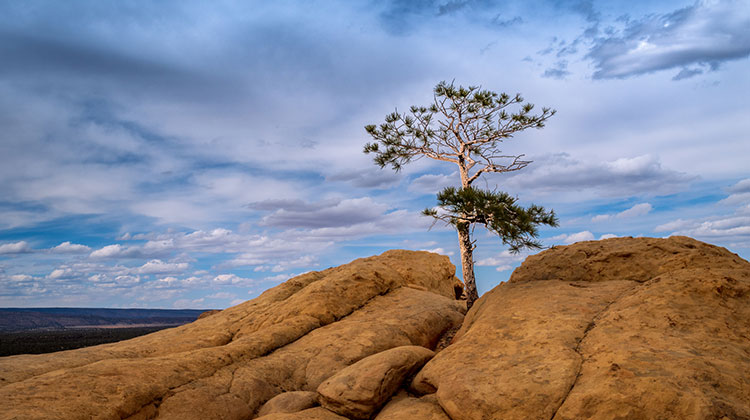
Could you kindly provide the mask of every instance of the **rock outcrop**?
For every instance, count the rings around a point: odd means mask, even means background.
[[[0,357],[0,419],[244,419],[283,420],[388,419],[439,420],[498,419],[750,419],[750,264],[729,251],[684,237],[664,239],[619,238],[555,247],[528,258],[509,280],[484,295],[464,317],[463,303],[454,299],[458,290],[453,267],[447,258],[423,252],[393,251],[336,268],[299,276],[248,302],[200,319],[192,324],[119,343],[45,355]],[[443,335],[448,337],[460,326],[449,346],[434,350]]]
[[[389,251],[380,256],[358,260],[343,266],[296,277],[252,300],[180,327],[117,343],[58,353],[0,358],[0,419],[250,419],[263,404],[278,394],[290,391],[315,391],[323,381],[342,369],[370,355],[399,346],[414,345],[430,348],[436,344],[443,332],[462,322],[465,305],[455,299],[455,269],[448,258],[425,252]]]
[[[492,419],[750,419],[750,264],[724,249],[683,237],[666,239],[619,238],[554,248],[528,258],[509,280],[482,297],[469,312],[453,343],[423,367],[411,387],[416,393],[433,393],[452,420]]]

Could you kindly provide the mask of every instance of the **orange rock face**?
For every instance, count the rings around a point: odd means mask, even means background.
[[[750,419],[750,264],[727,250],[683,237],[665,239],[619,238],[555,247],[528,258],[509,280],[481,297],[464,318],[465,305],[456,299],[455,270],[447,258],[423,252],[393,251],[332,269],[299,276],[244,304],[207,316],[191,324],[118,343],[45,355],[0,357],[0,419],[255,419],[339,419],[356,418],[428,420],[511,419],[716,419],[727,420]],[[443,334],[461,324],[450,345],[433,356],[432,350]],[[430,358],[411,380],[407,375]]]
[[[465,306],[454,298],[455,269],[446,257],[425,252],[389,251],[380,256],[358,260],[343,266],[300,276],[266,292],[258,298],[185,325],[123,342],[45,355],[28,355],[0,358],[0,419],[235,419],[250,419],[262,404],[284,391],[314,391],[326,379],[345,367],[372,354],[403,345],[434,346],[443,331],[461,323]]]
[[[482,297],[469,312],[452,345],[433,358],[416,377],[411,389],[419,393],[435,392],[439,402],[452,419],[722,419],[744,419],[750,417],[750,264],[724,249],[683,237],[665,239],[619,238],[554,248],[528,258],[509,280]]]

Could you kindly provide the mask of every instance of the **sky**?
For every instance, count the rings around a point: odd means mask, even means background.
[[[263,1],[40,1],[0,2],[0,307],[96,307],[223,308],[243,302],[297,274],[343,264],[393,248],[428,250],[449,256],[460,269],[457,235],[449,226],[435,225],[419,211],[435,205],[435,193],[460,181],[452,164],[421,159],[396,172],[376,166],[361,150],[370,139],[363,126],[383,122],[386,113],[432,103],[432,89],[440,81],[521,95],[529,102],[558,110],[543,129],[525,131],[503,142],[503,152],[523,155],[534,162],[521,171],[488,176],[474,185],[511,192],[524,205],[534,203],[556,211],[561,226],[540,230],[545,247],[619,236],[665,237],[684,234],[728,249],[750,259],[750,2],[743,0],[663,1],[519,0]],[[511,255],[499,240],[477,227],[476,272],[480,294],[505,280],[529,253]]]

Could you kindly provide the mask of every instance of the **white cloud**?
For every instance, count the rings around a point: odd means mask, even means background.
[[[60,268],[55,269],[47,276],[51,279],[59,279],[70,278],[74,276],[75,272],[69,267],[62,267]]]
[[[283,282],[291,278],[293,276],[286,274],[279,274],[279,275],[264,277],[261,281],[265,282],[269,282],[278,283]]]
[[[33,279],[33,277],[29,275],[23,274],[16,274],[18,275],[13,275],[9,276],[10,280],[14,281],[15,282],[27,282]]]
[[[750,193],[750,178],[748,178],[740,181],[727,189],[731,193]]]
[[[594,216],[591,221],[595,223],[609,220],[613,218],[622,219],[632,218],[644,216],[649,213],[650,213],[653,208],[650,203],[641,203],[633,206],[621,212],[614,214],[607,214]]]
[[[313,267],[318,265],[317,258],[311,255],[305,255],[296,259],[288,261],[283,261],[277,264],[271,268],[271,272],[279,272],[286,271],[291,268],[308,268]]]
[[[12,243],[8,243],[0,245],[0,255],[7,254],[13,254],[30,253],[33,251],[29,245],[26,241],[20,241]]]
[[[750,56],[750,39],[747,35],[747,29],[750,25],[750,9],[743,0],[702,0],[691,6],[676,10],[668,14],[650,15],[640,20],[629,22],[624,30],[618,33],[597,39],[587,57],[593,60],[596,67],[594,78],[623,78],[668,69],[682,69],[673,79],[678,80],[716,69],[722,62],[744,58]]]
[[[217,285],[249,286],[255,284],[257,281],[253,279],[244,278],[232,273],[227,274],[222,274],[218,275],[213,278],[213,283]]]
[[[559,235],[549,238],[550,241],[561,241],[566,244],[571,244],[577,242],[594,240],[595,238],[591,232],[586,230],[587,231],[583,231],[571,234],[563,234]]]
[[[724,205],[735,205],[747,203],[750,203],[750,192],[737,192],[739,193],[734,193],[723,199],[718,203]]]
[[[653,231],[660,232],[668,232],[672,235],[679,235],[690,236],[700,240],[704,240],[708,242],[715,243],[719,242],[736,247],[750,248],[750,211],[747,211],[750,207],[744,208],[738,208],[734,214],[730,215],[714,216],[707,219],[692,219],[686,220],[680,219],[657,226]]]
[[[444,188],[450,186],[458,186],[460,183],[460,179],[457,172],[453,172],[451,175],[437,174],[426,174],[418,177],[411,182],[407,189],[409,191],[424,194],[431,194],[435,195]]]
[[[210,299],[232,299],[236,297],[236,294],[227,292],[218,292],[213,294],[205,296],[205,298]]]
[[[620,218],[632,218],[637,217],[644,216],[650,212],[653,208],[651,204],[647,203],[641,203],[634,206],[617,214],[615,217]]]
[[[160,260],[151,260],[135,270],[136,273],[141,274],[156,274],[179,273],[185,271],[188,267],[188,263],[167,263]]]
[[[601,240],[613,238],[617,238],[618,236],[619,235],[611,234],[602,234],[599,239]]]
[[[672,221],[659,225],[654,228],[654,232],[678,231],[689,227],[694,226],[695,222],[687,220],[679,219],[675,219],[677,220]]]
[[[527,251],[516,254],[511,253],[509,250],[505,250],[493,257],[485,258],[477,260],[475,264],[478,266],[496,266],[496,271],[506,271],[516,266],[521,262],[529,255],[531,251]]]
[[[126,249],[118,244],[113,244],[105,246],[100,249],[91,252],[90,257],[93,258],[116,258],[124,256]]]
[[[85,253],[91,251],[91,248],[87,246],[79,244],[74,244],[68,241],[66,241],[50,249],[51,252],[56,253]]]
[[[580,200],[584,192],[593,197],[608,196],[615,196],[619,197],[646,194],[650,195],[674,193],[686,188],[689,182],[696,177],[663,168],[658,157],[653,155],[646,155],[603,162],[578,160],[565,153],[537,157],[534,164],[519,173],[504,179],[504,184],[513,190],[547,194],[576,191],[575,199]]]
[[[451,256],[455,254],[453,251],[447,251],[443,248],[441,247],[437,247],[439,248],[427,249],[422,249],[420,250],[425,251],[442,255]]]

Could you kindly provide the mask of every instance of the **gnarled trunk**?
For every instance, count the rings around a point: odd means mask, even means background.
[[[462,271],[467,299],[467,309],[470,309],[473,304],[478,298],[478,294],[475,281],[474,272],[473,250],[473,246],[470,235],[470,223],[457,223],[456,228],[458,233],[462,267]]]

